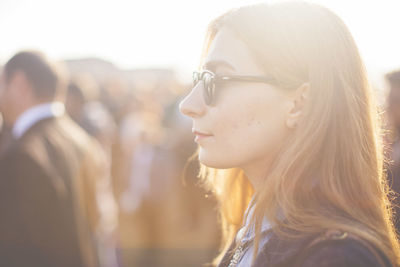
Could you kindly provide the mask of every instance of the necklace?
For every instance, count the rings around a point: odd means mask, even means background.
[[[242,252],[244,252],[243,247],[242,245],[241,245],[237,247],[234,254],[231,259],[229,264],[228,267],[236,267],[242,257],[244,253]]]
[[[228,266],[229,267],[237,267],[237,266],[244,255],[244,254],[249,246],[249,245],[251,242],[251,240],[247,241],[246,241],[238,246],[235,251],[232,257]]]

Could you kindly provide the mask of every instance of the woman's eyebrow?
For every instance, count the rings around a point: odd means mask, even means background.
[[[204,69],[207,70],[214,71],[218,68],[216,67],[223,67],[227,68],[231,70],[236,70],[232,65],[225,61],[221,60],[222,61],[210,61],[205,63],[202,68],[204,71]]]

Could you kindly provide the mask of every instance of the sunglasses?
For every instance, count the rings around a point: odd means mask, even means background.
[[[272,84],[277,82],[273,78],[264,76],[247,76],[235,75],[223,76],[217,75],[210,71],[206,70],[201,72],[193,71],[193,85],[196,86],[199,81],[203,81],[203,95],[205,103],[210,106],[214,104],[215,100],[215,93],[216,85],[223,82],[251,82]]]

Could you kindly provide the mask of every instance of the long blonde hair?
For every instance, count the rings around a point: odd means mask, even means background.
[[[381,135],[377,109],[374,103],[363,63],[351,34],[340,18],[329,10],[318,5],[300,2],[252,5],[230,11],[212,22],[206,37],[203,57],[207,54],[208,48],[217,32],[223,27],[228,27],[246,44],[263,70],[276,79],[278,88],[294,90],[307,81],[310,85],[310,94],[303,116],[296,129],[282,146],[260,188],[256,192],[240,169],[213,169],[202,166],[200,174],[206,184],[217,196],[223,230],[223,244],[220,255],[215,262],[219,261],[242,224],[245,210],[254,194],[256,201],[251,222],[255,224],[256,230],[255,245],[258,252],[261,223],[264,216],[275,225],[274,230],[278,235],[293,238],[319,233],[327,229],[338,229],[353,233],[370,242],[385,253],[395,265],[400,264],[399,245],[393,225],[391,206],[388,196],[389,192],[384,174]],[[294,230],[291,235],[282,229]]]

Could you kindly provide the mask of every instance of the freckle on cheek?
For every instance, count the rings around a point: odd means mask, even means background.
[[[260,125],[261,123],[261,121],[257,120],[257,119],[253,117],[251,118],[247,121],[247,126],[256,125]]]

